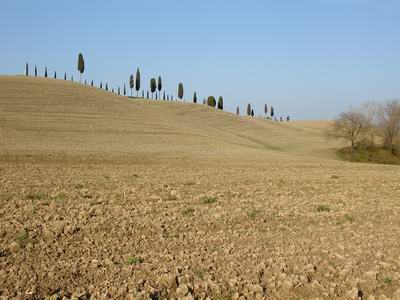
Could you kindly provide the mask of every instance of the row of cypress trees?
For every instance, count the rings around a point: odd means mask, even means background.
[[[139,97],[139,93],[141,86],[141,76],[139,68],[137,68],[136,75],[131,74],[129,78],[129,87],[131,91],[131,98],[133,95],[133,89],[136,89],[136,96]],[[151,98],[153,99],[155,92],[156,94],[156,99],[161,99],[161,93],[163,85],[161,76],[158,76],[157,81],[154,77],[150,79],[150,86]],[[203,104],[213,107],[216,107],[222,111],[224,106],[224,101],[222,96],[219,97],[217,102],[214,96],[209,96],[208,98],[203,100]],[[81,83],[81,77],[85,70],[85,61],[82,53],[79,53],[78,58],[78,64],[77,68],[80,74],[79,82]],[[269,110],[266,103],[264,107],[264,112],[267,119],[274,119],[275,111],[272,105]],[[181,81],[178,85],[178,97],[181,101],[184,96],[184,89],[183,84]],[[162,100],[173,101],[173,95],[166,94],[164,89]],[[254,111],[251,107],[250,103],[247,104],[247,116],[254,116]],[[29,64],[26,62],[25,72],[26,76],[29,76]],[[197,103],[197,93],[194,91],[193,99],[193,103]],[[126,85],[124,83],[122,94],[127,95]],[[38,70],[35,64],[34,72],[34,76],[38,77]],[[48,77],[47,65],[44,72],[44,77]],[[119,86],[117,90],[118,95],[121,95],[121,90]],[[239,107],[236,108],[236,114],[240,115]],[[57,79],[57,73],[55,70],[53,78]],[[105,91],[109,90],[107,82],[105,85]],[[99,88],[103,89],[103,83],[100,82]],[[64,80],[67,80],[67,74],[64,72]],[[145,98],[145,93],[142,89],[142,98]],[[149,90],[147,90],[146,96],[149,100]],[[89,85],[94,86],[94,82],[93,79]],[[287,116],[285,120],[289,121],[291,117]],[[112,88],[111,92],[115,92],[114,88]],[[71,77],[71,81],[73,81],[73,74]],[[282,116],[279,121],[283,121]],[[84,83],[87,84],[86,78]]]

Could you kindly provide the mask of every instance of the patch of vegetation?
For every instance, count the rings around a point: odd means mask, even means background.
[[[385,277],[383,280],[383,281],[386,285],[390,285],[392,283],[392,279],[389,277]]]
[[[40,192],[31,192],[27,194],[26,198],[30,200],[39,200],[44,199],[46,195],[44,194],[46,193]]]
[[[188,216],[193,216],[194,212],[194,209],[192,208],[187,208],[183,211],[183,215]]]
[[[400,155],[396,154],[389,150],[382,148],[376,148],[362,149],[356,148],[353,152],[348,148],[343,148],[337,151],[337,155],[341,160],[353,162],[370,163],[385,164],[400,165]]]
[[[251,210],[246,213],[248,217],[252,219],[253,220],[255,220],[257,216],[260,212],[261,211],[257,209],[253,209]]]
[[[129,265],[133,265],[140,264],[144,262],[144,259],[139,257],[131,256],[129,256],[127,260],[127,262]]]
[[[29,239],[28,232],[24,229],[22,229],[17,235],[15,240],[19,245],[22,249],[23,248],[29,243]]]
[[[206,272],[204,269],[200,268],[194,268],[193,271],[194,274],[200,278],[204,279],[203,278]]]
[[[11,254],[8,250],[4,250],[0,249],[0,259],[2,257],[6,257],[10,255]]]
[[[318,206],[317,209],[318,212],[329,212],[331,210],[329,206],[325,204],[322,204]]]
[[[205,196],[201,198],[201,202],[204,204],[212,204],[217,202],[217,198],[212,196]]]
[[[67,198],[67,194],[63,192],[58,193],[55,197],[56,202],[57,201],[61,201],[61,202],[66,200]]]

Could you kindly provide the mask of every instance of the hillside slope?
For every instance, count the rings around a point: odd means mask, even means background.
[[[233,153],[243,155],[252,154],[289,154],[327,158],[333,157],[332,145],[328,145],[322,136],[322,130],[328,122],[298,122],[282,123],[239,116],[197,104],[126,98],[97,88],[61,80],[15,76],[0,76],[0,152],[17,151],[42,151],[129,154],[139,153],[171,155],[215,155],[219,153]]]

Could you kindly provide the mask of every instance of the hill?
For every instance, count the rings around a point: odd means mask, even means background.
[[[284,154],[330,158],[334,157],[333,152],[321,135],[328,122],[275,122],[262,119],[236,115],[198,104],[150,100],[138,98],[134,99],[117,95],[100,89],[69,81],[19,76],[0,76],[0,109],[2,116],[0,120],[0,151],[35,152],[52,151],[50,152],[120,154],[151,154],[187,156],[214,156],[220,153],[241,155],[247,153],[275,155]]]

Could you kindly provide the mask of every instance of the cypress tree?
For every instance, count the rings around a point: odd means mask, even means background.
[[[106,82],[105,89],[107,92],[108,90],[108,84]]]
[[[283,118],[281,116],[280,118],[280,122],[283,122]]]
[[[288,123],[290,120],[290,116],[286,116],[288,117],[286,119]]]
[[[73,76],[72,74],[71,76],[71,81],[73,82],[74,81]]]
[[[223,98],[221,95],[218,100],[218,109],[223,110]]]
[[[80,73],[80,78],[79,82],[81,83],[81,75],[84,73],[85,67],[84,59],[82,53],[79,53],[78,58],[78,70]]]
[[[67,80],[67,75],[65,71],[64,76],[64,80]]]
[[[264,110],[265,116],[267,116],[268,110],[267,104],[265,104]]]
[[[87,85],[87,80],[85,78],[85,85]]]
[[[247,111],[247,116],[250,116],[251,114],[251,110],[252,112],[251,107],[250,102],[249,104],[248,102]]]
[[[149,91],[147,89],[147,99],[149,99]]]
[[[114,93],[114,88],[112,88],[112,93]]]
[[[100,82],[100,86],[99,86],[101,90],[102,88],[102,82]]]
[[[133,96],[132,91],[134,87],[134,77],[135,76],[131,75],[130,76],[129,84],[131,92],[131,97]]]
[[[157,87],[160,97],[161,100],[161,95],[160,93],[162,89],[162,81],[161,76],[158,77]]]
[[[207,105],[213,107],[217,106],[216,105],[216,100],[214,96],[209,96],[207,99]]]
[[[167,101],[171,100],[169,99],[169,95],[167,95]]]
[[[194,92],[193,99],[193,103],[197,103],[197,96],[196,92]]]
[[[118,87],[118,95],[120,95],[120,87]]]
[[[94,84],[93,79],[92,78],[91,83],[92,88]]]
[[[140,72],[138,67],[137,69],[135,83],[137,94],[138,94],[138,92],[140,89],[141,82],[140,77]],[[144,94],[143,97],[144,99]]]
[[[178,88],[178,98],[182,100],[183,99],[184,91],[183,84],[181,83],[179,83]]]
[[[275,113],[274,114],[274,109],[272,105],[270,108],[270,112],[271,120],[273,118]]]
[[[163,96],[163,100],[166,100],[166,96],[165,91],[164,89]]]
[[[29,66],[27,61],[26,66],[25,75],[28,76],[29,76]]]
[[[57,74],[55,70],[54,75],[54,79],[57,79]]]
[[[155,80],[155,78],[151,78],[150,83],[150,88],[152,96],[152,100],[153,99],[153,95],[157,88],[156,78]]]
[[[175,100],[173,99],[173,95],[171,93],[171,101]]]
[[[252,108],[251,112],[251,116],[254,117],[254,110]]]
[[[239,111],[239,107],[237,107],[236,110],[236,114],[239,115],[240,114]]]
[[[45,78],[47,78],[48,77],[47,68],[46,66],[45,68]]]
[[[124,82],[124,88],[123,93],[125,97],[126,95],[126,85]]]
[[[37,70],[37,66],[35,64],[35,76],[36,78],[38,73]]]
[[[155,96],[155,99],[158,100],[158,94],[156,92]]]

